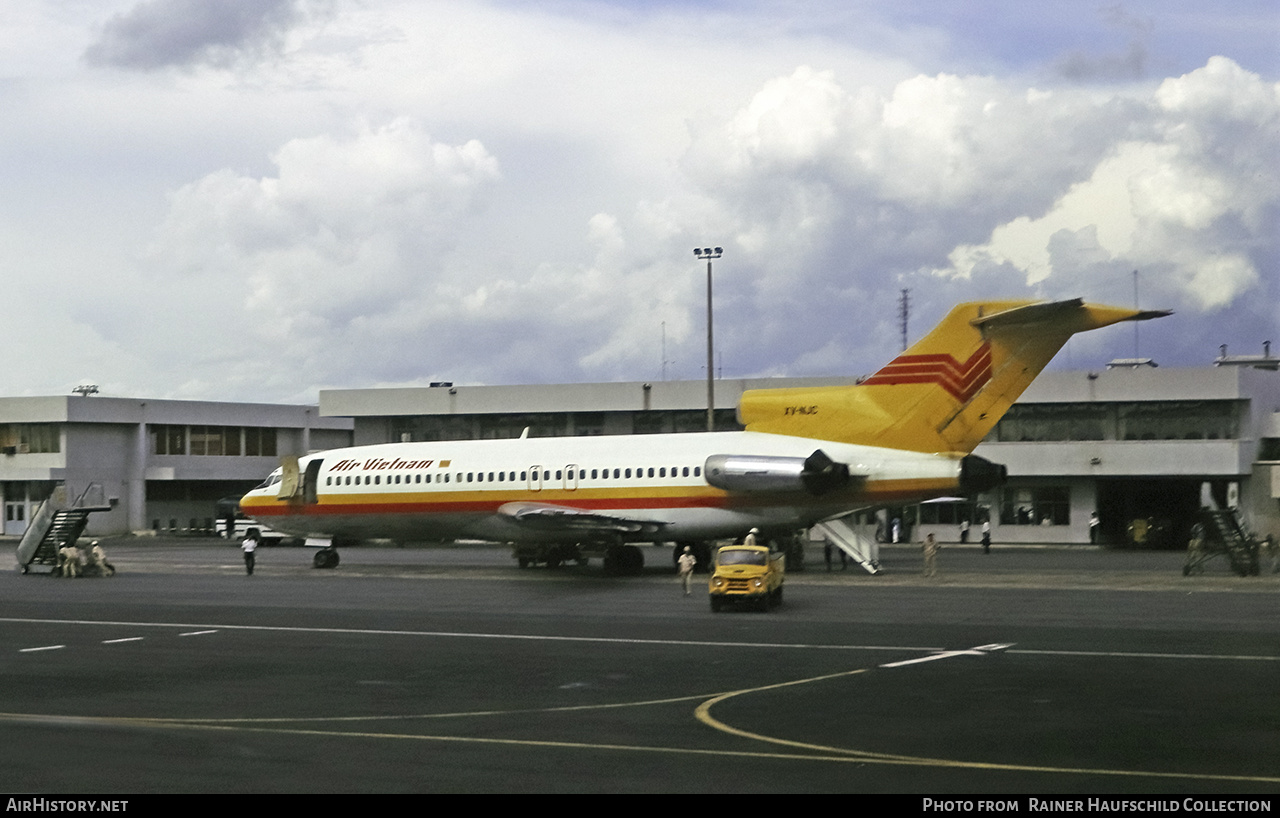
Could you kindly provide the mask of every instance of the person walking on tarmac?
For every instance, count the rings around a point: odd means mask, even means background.
[[[937,554],[939,549],[939,545],[935,536],[932,532],[925,536],[923,543],[923,552],[924,562],[923,575],[926,577],[933,577],[937,575]]]
[[[981,540],[983,552],[985,554],[989,554],[991,543],[991,528],[989,520],[984,520],[981,530]]]
[[[687,597],[691,592],[691,586],[694,569],[696,565],[696,557],[692,552],[690,547],[686,545],[683,549],[683,552],[678,560],[678,572],[683,584],[684,593]]]
[[[255,553],[259,543],[259,532],[257,528],[250,528],[247,532],[241,546],[244,553],[244,558],[247,575],[253,575],[255,564]]]

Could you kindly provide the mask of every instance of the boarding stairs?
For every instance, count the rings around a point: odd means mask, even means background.
[[[813,529],[824,539],[845,553],[870,574],[880,573],[879,552],[879,545],[870,526],[859,526],[850,522],[848,518],[834,518],[817,524]]]
[[[58,563],[58,553],[61,548],[74,545],[86,527],[90,513],[110,510],[111,506],[104,502],[103,486],[92,482],[74,502],[67,502],[65,485],[57,485],[50,496],[38,509],[31,519],[17,549],[18,566],[23,573],[52,573]]]
[[[1257,575],[1259,571],[1259,542],[1246,533],[1235,510],[1201,508],[1188,551],[1188,557],[1183,569],[1184,575],[1203,572],[1203,564],[1217,555],[1225,556],[1234,572],[1241,576]]]

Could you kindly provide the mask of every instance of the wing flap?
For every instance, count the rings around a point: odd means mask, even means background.
[[[512,502],[500,506],[498,511],[520,525],[537,530],[600,534],[650,534],[659,532],[670,523],[659,521],[634,519],[612,514],[607,514],[570,507],[534,502]]]

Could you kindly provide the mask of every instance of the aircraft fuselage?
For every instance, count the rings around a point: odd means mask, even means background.
[[[450,540],[469,539],[509,542],[562,542],[568,540],[630,542],[710,539],[740,535],[751,527],[792,531],[858,508],[956,493],[960,488],[961,455],[938,455],[755,432],[547,438],[379,444],[327,451],[299,458],[299,473],[310,483],[291,497],[280,498],[277,476],[245,495],[243,511],[276,529],[299,536],[346,539]],[[848,470],[848,480],[816,492],[802,483],[801,464],[818,450]],[[726,458],[743,471],[727,476],[720,473]]]

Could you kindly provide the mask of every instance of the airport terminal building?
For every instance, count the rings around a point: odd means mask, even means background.
[[[913,539],[933,530],[943,541],[956,541],[962,518],[978,524],[989,520],[995,543],[1089,543],[1091,515],[1096,512],[1101,523],[1094,534],[1102,544],[1182,548],[1206,491],[1220,504],[1237,505],[1249,529],[1280,535],[1280,376],[1269,357],[1219,361],[1219,365],[1196,368],[1161,368],[1135,361],[1097,371],[1043,372],[975,451],[985,458],[1009,466],[1008,484],[974,498],[956,498],[891,511],[908,521]],[[705,381],[669,381],[531,386],[439,386],[416,388],[329,390],[320,392],[320,414],[327,418],[351,418],[356,444],[519,437],[527,427],[529,436],[643,434],[704,431],[707,423]],[[734,410],[743,391],[758,388],[853,384],[854,378],[719,380],[715,385],[717,431],[740,429]]]
[[[111,510],[90,515],[87,532],[98,535],[145,531],[212,531],[217,499],[244,493],[279,465],[280,456],[350,444],[351,420],[319,417],[318,407],[73,396],[0,398],[0,502],[4,503],[4,535],[21,536],[36,507],[62,482],[71,500],[90,490],[94,505],[109,505]]]

